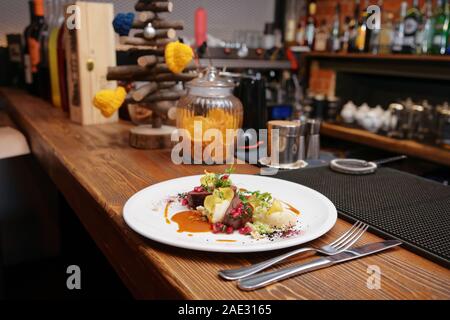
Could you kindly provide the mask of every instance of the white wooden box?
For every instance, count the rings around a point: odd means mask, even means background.
[[[118,112],[109,118],[104,117],[98,109],[94,107],[93,102],[94,97],[97,92],[103,89],[115,89],[117,85],[116,81],[106,81],[107,68],[110,66],[116,66],[116,57],[115,34],[112,24],[114,17],[114,4],[78,1],[74,3],[77,7],[76,14],[79,15],[79,27],[71,30],[66,27],[66,35],[65,39],[66,53],[70,116],[73,121],[85,125],[109,123],[118,122]]]

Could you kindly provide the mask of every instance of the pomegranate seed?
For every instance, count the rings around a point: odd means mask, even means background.
[[[248,227],[244,227],[239,229],[239,233],[243,235],[246,235],[251,233],[251,228],[247,226]]]
[[[219,233],[223,232],[223,226],[225,226],[221,223],[216,223],[212,225],[212,229],[213,233]]]
[[[234,232],[234,231],[233,227],[229,226],[228,228],[227,226],[226,233],[229,234],[230,234]]]
[[[229,179],[229,176],[228,175],[224,175],[220,178],[223,180],[225,180]]]
[[[184,206],[188,205],[188,200],[184,198],[183,200],[182,198],[181,204]]]

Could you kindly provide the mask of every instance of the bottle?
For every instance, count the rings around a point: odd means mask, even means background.
[[[56,0],[52,0],[52,4],[54,15],[53,19],[49,23],[49,29],[50,33],[49,40],[48,52],[49,66],[50,77],[51,91],[51,100],[53,105],[58,108],[61,108],[61,100],[59,84],[58,55],[58,38],[59,30],[62,24],[64,19],[63,15],[63,11],[60,5],[60,2]]]
[[[307,45],[306,36],[306,21],[304,18],[299,21],[296,33],[296,41],[297,45],[301,46],[305,46]]]
[[[394,16],[393,14],[389,12],[389,13],[383,15],[384,20],[383,18],[382,26],[379,32],[378,50],[377,53],[380,54],[388,54],[391,52],[391,48],[394,35],[394,24],[393,22]]]
[[[50,101],[51,99],[51,88],[50,84],[49,63],[48,51],[49,39],[49,27],[48,22],[53,19],[53,15],[54,16],[51,4],[51,0],[46,0],[44,6],[44,26],[42,29],[40,36],[40,41],[41,57],[39,67],[38,65],[41,80],[39,83],[39,96],[44,99]]]
[[[314,47],[314,51],[323,52],[327,50],[328,39],[329,37],[329,33],[327,29],[326,22],[325,20],[322,20],[321,24],[317,31],[315,36]]]
[[[284,39],[286,47],[288,47],[292,46],[296,44],[296,40],[297,20],[298,19],[297,14],[298,10],[297,9],[297,1],[295,0],[288,0],[286,5],[285,26],[285,30]]]
[[[274,27],[275,27],[273,23],[266,23],[265,25],[263,39],[263,49],[268,50],[270,50],[274,48],[275,46],[275,42]]]
[[[358,29],[357,30],[356,47],[356,51],[359,52],[368,52],[369,48],[369,43],[371,34],[371,30],[367,28],[367,23],[368,15],[367,8],[369,5],[367,0],[366,0],[363,13],[362,13]]]
[[[351,17],[347,16],[345,19],[343,29],[341,41],[341,51],[344,53],[348,53],[349,51],[350,30]]]
[[[194,30],[196,47],[198,48],[202,46],[207,40],[207,32],[208,22],[207,13],[206,9],[200,7],[195,10]]]
[[[394,37],[392,47],[392,52],[395,53],[401,53],[403,49],[404,38],[405,32],[405,20],[408,7],[408,3],[406,1],[402,1],[401,6],[400,15],[400,19],[398,23],[394,33]]]
[[[380,37],[381,29],[382,28],[378,29],[374,28],[376,29],[371,30],[371,32],[369,40],[369,46],[368,51],[373,54],[378,54],[380,49]],[[383,0],[379,0],[378,3],[382,17],[381,26],[379,27],[384,27],[385,20],[385,15],[382,8],[383,8]]]
[[[429,54],[431,50],[433,35],[434,20],[433,15],[432,0],[427,0],[426,2],[425,9],[424,20],[422,24],[421,31],[416,39],[417,47],[417,54]]]
[[[355,0],[354,13],[354,15],[349,25],[349,35],[348,48],[348,52],[358,52],[358,50],[356,46],[359,27],[360,9],[360,0]]]
[[[306,30],[306,36],[307,44],[310,48],[312,51],[314,47],[316,28],[316,21],[315,16],[317,7],[315,1],[311,1],[309,4],[308,11],[308,16]]]
[[[419,4],[418,0],[413,0],[413,6],[407,10],[406,16],[404,20],[404,27],[403,48],[402,53],[411,54],[416,52],[416,37],[419,30],[419,26],[421,25],[422,21],[422,15],[419,8]]]
[[[340,18],[340,11],[341,13],[340,5],[338,2],[335,9],[335,14],[334,16],[332,28],[331,35],[329,39],[329,51],[334,52],[339,52],[341,49],[341,40],[340,35],[341,37]]]
[[[25,28],[23,37],[24,39],[24,55],[23,59],[24,63],[24,71],[25,87],[27,91],[31,94],[33,93],[33,88],[32,84],[33,84],[32,72],[30,56],[28,41],[31,35],[31,27],[33,24],[35,19],[34,8],[34,2],[31,0],[29,2],[28,0],[30,19],[30,24]]]
[[[69,105],[68,90],[67,77],[66,54],[65,42],[66,34],[66,29],[64,21],[64,13],[63,15],[63,21],[60,27],[58,32],[57,47],[58,74],[59,90],[60,92],[61,106],[64,111],[69,112]],[[65,10],[65,5],[67,2],[67,0],[63,0],[62,7],[63,13]]]
[[[28,47],[30,58],[31,69],[32,75],[32,84],[33,88],[31,90],[33,94],[38,95],[42,94],[42,86],[41,82],[45,81],[45,76],[43,77],[40,70],[42,50],[41,49],[41,44],[42,34],[45,30],[46,26],[44,15],[44,7],[43,0],[34,0],[34,8],[35,18],[30,28],[30,34],[28,38]]]
[[[432,54],[437,54],[444,55],[446,52],[448,44],[449,29],[450,19],[450,5],[448,0],[443,1],[443,8],[438,14],[435,18],[435,22],[433,38],[432,48],[431,50]]]

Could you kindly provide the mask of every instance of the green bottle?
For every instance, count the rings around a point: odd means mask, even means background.
[[[414,0],[413,5],[407,12],[404,22],[403,52],[410,54],[416,52],[416,45],[417,45],[416,41],[417,33],[419,32],[420,26],[422,22],[422,15],[419,8],[419,0]]]
[[[417,48],[417,54],[430,54],[433,38],[433,34],[434,20],[432,6],[432,0],[427,0],[426,3],[425,8],[424,21],[420,33],[416,36],[416,41],[418,45]]]
[[[434,28],[432,48],[431,50],[432,54],[436,54],[445,55],[448,44],[449,31],[450,17],[450,5],[448,0],[445,0],[443,6],[443,10],[440,10],[438,14],[435,18],[435,23]]]

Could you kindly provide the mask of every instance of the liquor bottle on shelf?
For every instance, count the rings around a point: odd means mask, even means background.
[[[292,46],[296,44],[296,34],[298,17],[297,2],[296,0],[287,0],[286,8],[285,25],[285,32],[284,37],[285,45],[288,47]]]
[[[420,32],[416,39],[417,47],[417,54],[429,54],[431,50],[432,43],[433,37],[433,30],[434,24],[433,11],[432,0],[427,0],[425,6],[424,18]]]
[[[43,0],[34,0],[34,8],[35,18],[30,28],[30,34],[28,38],[28,48],[30,56],[31,67],[32,75],[32,93],[45,96],[45,89],[48,85],[48,76],[45,75],[45,69],[41,68],[42,57],[41,42],[43,34],[46,28],[46,24],[44,16],[44,5]]]
[[[358,52],[357,45],[356,47],[357,42],[358,32],[360,24],[359,25],[360,13],[360,0],[355,0],[354,11],[354,15],[349,25],[349,35],[348,48],[348,52]]]
[[[391,12],[383,14],[382,26],[380,30],[379,29],[378,49],[377,53],[380,54],[389,54],[391,51],[391,47],[394,35],[394,26],[393,19],[394,21],[394,16]]]
[[[380,37],[379,39],[381,29],[374,28],[376,29],[371,30],[371,33],[369,38],[369,42],[368,51],[373,54],[378,54],[379,52],[379,47]],[[383,18],[383,8],[382,10],[383,5],[383,1],[379,0],[378,3],[382,17]],[[381,24],[382,23],[384,22],[382,18]]]
[[[61,2],[56,0],[52,0],[52,4],[54,15],[53,19],[49,23],[49,31],[50,35],[49,37],[48,54],[50,75],[51,91],[51,98],[52,104],[56,107],[61,108],[61,98],[59,84],[58,55],[58,37],[59,31],[64,19],[63,14],[63,10],[61,7]]]
[[[48,22],[53,19],[53,13],[51,4],[51,0],[46,0],[44,3],[44,26],[41,31],[40,40],[41,57],[39,66],[38,66],[41,79],[39,86],[39,96],[44,99],[50,101],[51,99],[51,88],[50,84],[49,63],[48,55],[49,35],[49,27]]]
[[[28,40],[31,36],[31,28],[35,20],[34,2],[31,0],[29,2],[28,0],[30,19],[30,23],[25,29],[23,34],[24,44],[23,43],[24,49],[23,55],[24,67],[24,71],[25,87],[27,91],[31,94],[33,94],[33,83],[32,70],[30,56],[30,52],[28,42]]]
[[[339,52],[341,49],[341,38],[340,17],[340,11],[341,13],[340,5],[338,2],[336,5],[332,28],[331,33],[329,40],[329,51],[334,52]]]
[[[58,78],[60,95],[61,106],[64,111],[69,112],[70,106],[69,108],[68,88],[67,77],[66,54],[66,47],[65,43],[66,33],[66,29],[64,21],[65,19],[63,13],[63,22],[60,27],[58,32],[57,47]],[[64,13],[65,11],[65,7],[68,2],[67,0],[63,0],[61,6]]]
[[[343,29],[341,40],[341,50],[343,53],[347,53],[349,52],[349,48],[350,32],[351,32],[350,29],[351,17],[347,16],[345,19]]]
[[[296,35],[296,41],[297,45],[301,46],[305,46],[307,45],[306,36],[306,22],[305,18],[301,18],[299,21],[297,28]]]
[[[442,55],[446,54],[448,44],[450,17],[450,4],[448,0],[443,1],[443,8],[438,14],[435,18],[435,23],[433,37],[433,41],[431,51],[434,54],[438,54]]]
[[[419,28],[422,22],[422,15],[419,8],[419,0],[413,0],[413,6],[407,10],[406,16],[404,20],[404,26],[403,49],[403,53],[411,54],[416,52],[416,37],[419,31]]]
[[[327,29],[326,20],[322,20],[320,26],[317,31],[315,36],[314,47],[314,51],[322,52],[327,51],[327,47],[329,35],[329,33]]]
[[[397,25],[394,33],[394,37],[392,47],[392,52],[395,53],[402,53],[404,40],[405,30],[405,20],[407,12],[408,7],[408,3],[404,0],[401,4],[400,17],[399,21]]]
[[[315,1],[311,1],[309,4],[308,9],[308,15],[306,29],[306,36],[307,44],[312,51],[314,47],[314,46],[316,30],[316,20],[315,16],[317,7]]]
[[[356,51],[359,52],[368,52],[369,50],[369,43],[371,35],[371,31],[367,26],[367,20],[369,16],[368,15],[367,8],[369,4],[368,0],[366,0],[363,13],[362,12],[361,17],[357,33],[356,44]]]

